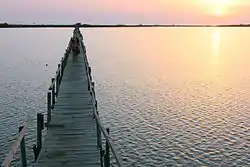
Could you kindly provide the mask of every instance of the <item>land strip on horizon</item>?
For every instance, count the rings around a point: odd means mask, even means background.
[[[215,25],[210,25],[192,24],[79,24],[78,22],[79,27],[86,28],[99,28],[126,27],[250,27],[250,24],[233,24]],[[76,26],[76,24],[16,24],[0,23],[0,28],[68,28],[66,27],[71,28]]]

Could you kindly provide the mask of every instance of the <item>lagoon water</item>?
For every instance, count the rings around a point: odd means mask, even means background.
[[[249,36],[250,29],[246,28],[113,28],[109,29],[82,29],[84,36],[89,61],[91,65],[96,86],[96,92],[101,119],[106,127],[110,127],[112,137],[122,156],[126,167],[201,166],[248,166],[250,162],[250,62]],[[28,119],[29,127],[27,137],[29,161],[32,162],[32,144],[35,144],[35,121],[37,112],[46,113],[46,94],[50,79],[55,73],[56,68],[64,52],[73,31],[72,29],[0,29],[0,125],[0,163],[9,149],[20,124]]]

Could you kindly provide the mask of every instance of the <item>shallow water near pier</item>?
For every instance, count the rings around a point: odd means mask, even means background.
[[[250,121],[250,68],[249,45],[250,41],[248,28],[116,28],[109,29],[82,29],[89,61],[92,68],[92,74],[96,84],[96,92],[98,103],[98,109],[105,126],[110,128],[111,135],[121,155],[126,167],[205,166],[248,166],[250,162],[250,133],[249,129]],[[19,126],[29,117],[29,130],[27,136],[28,154],[30,164],[33,157],[31,147],[35,142],[36,130],[35,121],[37,112],[46,113],[46,94],[50,79],[54,75],[58,64],[64,52],[73,31],[72,29],[0,29],[0,49],[1,53],[0,60],[0,114],[1,118],[0,125],[0,163],[8,151]]]

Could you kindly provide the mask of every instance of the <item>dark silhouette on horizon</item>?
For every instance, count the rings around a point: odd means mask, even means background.
[[[77,23],[78,26],[84,28],[102,28],[125,27],[250,27],[250,24],[222,24],[212,25],[206,24],[208,25],[198,24],[85,24]],[[0,28],[68,28],[66,27],[72,28],[70,27],[74,28],[76,24],[16,24],[0,23]]]

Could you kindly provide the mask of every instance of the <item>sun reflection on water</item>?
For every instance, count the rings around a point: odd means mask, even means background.
[[[212,54],[213,59],[213,63],[214,65],[218,65],[219,61],[220,53],[220,43],[221,43],[220,39],[221,33],[220,35],[220,30],[218,29],[214,31],[213,36],[213,41],[212,39],[213,47],[213,56]]]

